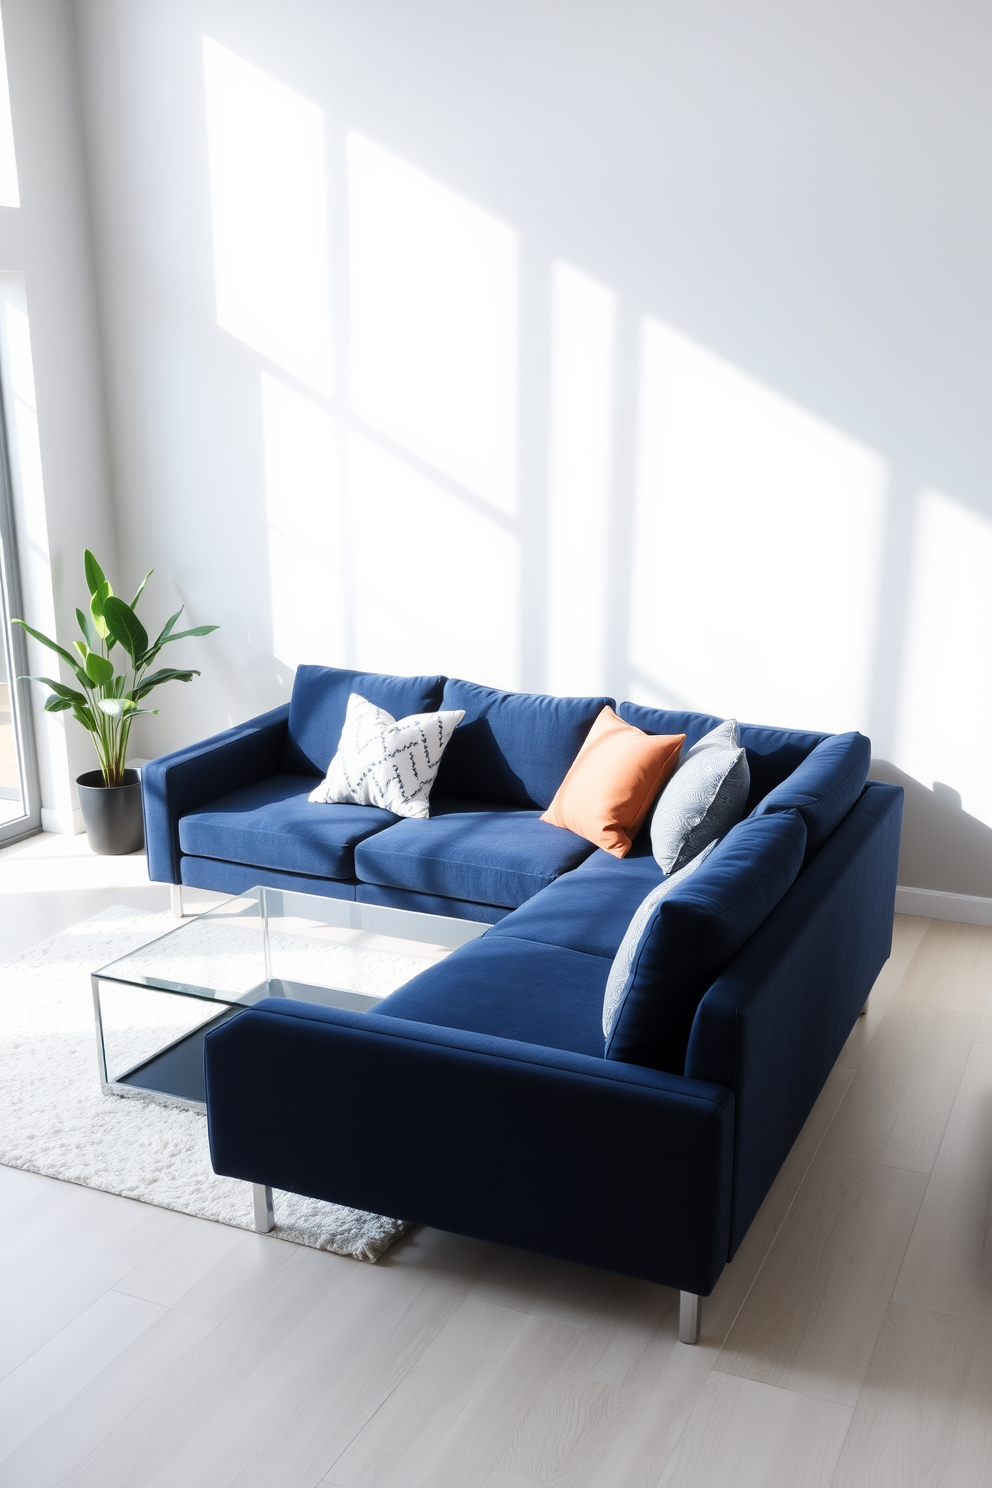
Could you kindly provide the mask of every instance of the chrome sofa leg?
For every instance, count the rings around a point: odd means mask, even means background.
[[[681,1290],[680,1295],[679,1320],[679,1340],[683,1343],[693,1345],[699,1342],[701,1319],[701,1296]]]
[[[273,1229],[275,1224],[274,1216],[272,1188],[266,1185],[258,1184],[253,1184],[253,1201],[254,1225],[256,1232],[267,1233]]]
[[[860,1012],[859,1017],[865,1017],[869,1011],[870,995],[866,1000]]]
[[[172,884],[170,887],[170,902],[171,913],[174,918],[183,918],[184,914],[182,895],[182,884]]]

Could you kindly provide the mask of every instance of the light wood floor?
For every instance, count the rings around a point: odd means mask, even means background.
[[[704,1307],[701,1345],[678,1345],[675,1295],[664,1289],[436,1232],[418,1231],[372,1267],[9,1169],[0,1169],[4,1306],[0,1346],[0,1488],[227,1488],[548,1488],[655,1488],[772,1488],[992,1484],[992,930],[899,917],[892,957],[822,1096],[741,1249]],[[85,915],[128,894],[157,908],[159,890],[140,885],[140,859],[92,861],[77,847],[70,876],[49,894],[29,877],[44,843],[13,863],[0,853],[1,941],[21,943],[25,913],[38,936],[59,928],[79,894]]]

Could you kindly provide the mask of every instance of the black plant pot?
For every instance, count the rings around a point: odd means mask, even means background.
[[[76,782],[80,806],[89,843],[95,853],[106,855],[120,855],[135,852],[142,848],[144,840],[140,779],[137,770],[125,769],[123,785],[106,787],[100,770],[89,771],[78,777]]]

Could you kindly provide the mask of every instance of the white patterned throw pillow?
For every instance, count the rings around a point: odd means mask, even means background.
[[[309,795],[310,802],[358,804],[378,807],[407,818],[428,818],[429,797],[445,747],[464,716],[463,709],[413,715],[397,720],[355,692],[350,695],[339,747],[321,784]]]
[[[679,766],[658,799],[651,822],[652,854],[666,873],[672,873],[691,860],[709,842],[721,838],[742,818],[750,787],[750,776],[745,750],[740,746],[736,719],[729,719],[712,730],[683,753]]]

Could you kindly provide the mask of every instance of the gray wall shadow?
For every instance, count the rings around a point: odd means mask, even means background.
[[[963,810],[960,794],[950,786],[936,781],[931,790],[885,759],[873,759],[869,778],[902,786],[905,792],[905,800],[898,881],[900,885],[992,898],[992,829]]]

